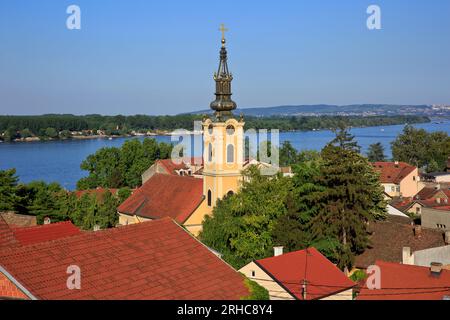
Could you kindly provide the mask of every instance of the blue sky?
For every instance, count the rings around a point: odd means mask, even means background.
[[[338,1],[333,0],[257,1],[226,1],[70,0],[0,0],[0,114],[87,113],[116,114],[174,114],[207,108],[213,99],[214,85],[212,75],[217,67],[220,44],[219,24],[224,22],[230,30],[227,35],[230,68],[235,77],[233,84],[234,99],[240,107],[257,107],[292,104],[345,104],[368,103],[417,104],[450,104],[450,0]],[[82,29],[69,31],[66,27],[66,8],[72,4],[80,5],[82,13]],[[382,12],[382,30],[371,31],[366,28],[367,7],[372,4],[380,5]]]

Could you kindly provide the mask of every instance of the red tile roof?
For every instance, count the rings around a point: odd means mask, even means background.
[[[396,162],[376,162],[372,164],[375,170],[380,173],[380,179],[381,183],[389,183],[398,184],[407,176],[417,168],[404,162],[394,163]]]
[[[28,299],[26,295],[15,286],[6,276],[1,273],[0,274],[0,300],[5,299]]]
[[[139,216],[154,219],[166,217],[171,217],[180,223],[184,223],[200,204],[203,200],[203,180],[191,177],[160,174],[155,174],[129,197],[126,201],[119,206],[118,211],[125,214]]]
[[[321,299],[341,292],[350,289],[356,285],[353,281],[346,277],[344,273],[318,251],[314,247],[307,250],[296,251],[278,256],[255,261],[255,263],[259,266],[292,295],[298,299],[303,300],[301,289],[303,281],[306,279],[307,283],[307,300]]]
[[[366,287],[362,288],[356,300],[441,300],[446,296],[450,296],[450,271],[442,269],[442,273],[438,276],[432,275],[429,267],[406,265],[381,261],[377,261],[376,264],[380,268],[381,274],[381,289],[377,290],[370,290]]]
[[[407,218],[401,217],[390,216],[384,221],[380,221],[370,222],[368,229],[370,233],[370,246],[361,254],[355,258],[355,267],[364,269],[373,264],[378,260],[382,260],[395,263],[402,262],[402,257],[403,247],[410,247],[413,252],[426,249],[443,246],[445,243],[442,231],[435,229],[422,228],[421,236],[419,237],[414,234],[414,228],[411,224],[411,220]]]
[[[161,160],[157,160],[158,165],[159,164],[166,170],[167,174],[172,174],[177,175],[176,171],[178,170],[185,169],[189,169],[185,162],[183,162],[179,164],[174,163],[171,159],[163,159]],[[203,158],[201,157],[197,157],[199,158],[192,157],[190,160],[189,164],[197,166],[202,166],[203,164]]]
[[[113,299],[184,300],[188,299],[199,300],[215,299],[220,300],[239,299],[250,294],[242,276],[172,220],[166,218],[158,220],[95,232],[88,232],[75,236],[35,245],[0,251],[1,265],[20,283],[39,299]],[[81,290],[69,290],[66,285],[68,277],[67,268],[72,265],[79,266],[81,273]]]
[[[0,216],[0,250],[4,248],[7,248],[18,245],[13,232],[9,225],[8,225],[2,216],[1,214]]]
[[[72,236],[80,234],[80,230],[74,225],[69,221],[63,222],[37,226],[33,227],[19,228],[13,228],[13,232],[16,239],[23,246],[42,242],[49,241]]]

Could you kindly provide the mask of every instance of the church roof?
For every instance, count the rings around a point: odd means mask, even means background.
[[[97,232],[88,232],[75,236],[7,250],[0,250],[1,266],[37,299],[89,300],[93,299],[168,300],[237,300],[250,294],[242,276],[172,220],[166,218]],[[81,290],[70,290],[66,287],[69,275],[66,270],[72,265],[80,267],[81,276]]]
[[[184,223],[201,203],[204,199],[203,194],[203,179],[184,176],[169,175],[156,173],[138,189],[123,203],[119,206],[118,211],[124,214],[133,215],[153,219],[168,217],[175,219],[179,223]]]

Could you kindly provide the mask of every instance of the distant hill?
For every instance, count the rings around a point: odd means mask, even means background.
[[[346,105],[342,106],[321,104],[317,105],[277,106],[271,107],[247,108],[238,109],[233,113],[237,114],[242,113],[247,116],[263,117],[274,116],[313,116],[325,115],[360,116],[385,116],[404,115],[437,116],[450,116],[450,106],[415,105],[390,105],[374,104]],[[197,112],[193,112],[190,114],[209,114],[212,110],[202,110]]]

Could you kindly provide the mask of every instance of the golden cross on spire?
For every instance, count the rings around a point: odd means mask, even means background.
[[[225,43],[225,32],[229,31],[226,27],[225,29],[225,25],[222,23],[220,26],[219,31],[223,32],[222,33],[222,43]]]

